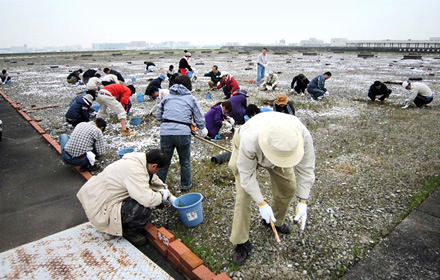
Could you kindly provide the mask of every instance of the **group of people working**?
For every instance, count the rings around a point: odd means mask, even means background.
[[[220,138],[219,131],[223,126],[229,127],[240,125],[235,131],[232,141],[232,154],[228,165],[235,178],[236,195],[230,239],[235,248],[231,259],[238,265],[243,265],[251,252],[250,225],[252,205],[259,210],[263,226],[270,228],[269,223],[274,223],[278,233],[291,234],[291,227],[285,219],[292,201],[296,201],[296,210],[294,220],[304,231],[307,220],[307,203],[315,178],[315,158],[313,140],[309,131],[295,115],[295,108],[285,94],[279,94],[273,105],[273,112],[264,112],[254,104],[247,104],[247,91],[239,87],[234,77],[225,72],[221,73],[215,64],[206,76],[212,77],[208,86],[218,89],[222,88],[226,100],[215,104],[204,114],[197,99],[192,94],[192,80],[188,74],[191,70],[188,62],[191,55],[185,51],[184,61],[179,64],[179,73],[171,73],[169,87],[165,92],[160,83],[166,79],[161,74],[146,92],[156,103],[153,111],[160,122],[160,148],[143,153],[138,152],[127,154],[121,159],[109,165],[100,173],[89,180],[80,190],[77,195],[91,223],[99,230],[115,236],[123,236],[135,244],[140,245],[146,242],[144,227],[151,217],[154,208],[162,203],[173,203],[176,199],[166,184],[169,164],[176,149],[180,166],[180,189],[185,190],[192,188],[191,165],[191,136],[194,131],[193,126],[199,129],[202,136],[215,140]],[[66,162],[76,160],[91,163],[95,160],[94,155],[103,155],[102,133],[107,125],[99,114],[95,124],[80,121],[73,132],[63,149],[63,158]],[[294,92],[302,94],[307,90],[315,101],[328,94],[328,90],[323,86],[332,73],[326,72],[309,81],[303,74],[294,77],[291,87]],[[124,85],[112,84],[97,89],[94,96],[91,88],[81,96],[77,96],[81,109],[91,103],[95,95],[118,100],[113,93],[113,87]],[[404,82],[404,87],[415,95],[413,102],[417,106],[432,99],[432,93],[419,83]],[[270,174],[272,197],[270,201],[261,192],[257,174],[258,167],[264,167]],[[390,92],[382,83],[374,82],[368,95],[373,100],[386,101]],[[264,83],[264,69],[267,65],[266,50],[263,50],[263,57],[259,58],[257,83]],[[94,143],[93,150],[79,150],[81,136],[88,133],[87,144]],[[275,89],[278,83],[267,80],[265,85]]]

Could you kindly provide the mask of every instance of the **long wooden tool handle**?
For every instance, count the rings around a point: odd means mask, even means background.
[[[212,145],[216,147],[226,151],[232,153],[232,151],[222,146],[212,142],[204,138],[197,135],[192,135],[196,138]]]
[[[271,218],[270,220],[270,224],[275,235],[275,239],[280,245],[281,241],[278,234],[274,224]]]

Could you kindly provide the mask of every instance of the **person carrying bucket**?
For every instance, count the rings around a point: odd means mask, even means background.
[[[230,240],[235,246],[232,258],[234,263],[243,265],[252,249],[249,237],[251,214],[251,204],[253,200],[258,206],[263,225],[269,227],[269,223],[273,222],[279,233],[290,234],[291,230],[290,226],[283,221],[288,212],[290,204],[296,193],[298,201],[294,221],[300,223],[301,229],[305,229],[307,218],[307,200],[315,179],[315,154],[311,134],[298,118],[292,115],[276,112],[269,112],[255,115],[235,132],[233,139],[233,149],[229,163],[229,167],[235,176],[236,196],[233,221]],[[257,178],[257,166],[263,167],[269,172],[271,180],[272,199],[269,204],[262,195]]]
[[[170,192],[165,184],[157,177],[156,173],[169,165],[168,156],[156,148],[145,153],[135,152],[127,154],[121,159],[109,165],[100,173],[89,180],[82,186],[77,195],[91,224],[100,231],[111,235],[124,237],[136,246],[141,246],[147,242],[144,227],[151,220],[153,209],[162,203],[167,202],[173,203],[176,199]]]

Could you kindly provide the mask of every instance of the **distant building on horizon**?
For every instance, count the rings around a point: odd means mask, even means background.
[[[307,40],[301,40],[300,42],[300,46],[322,46],[324,45],[324,41],[323,40],[319,40],[315,38],[311,38]]]

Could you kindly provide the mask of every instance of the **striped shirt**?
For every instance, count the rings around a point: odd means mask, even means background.
[[[97,155],[103,155],[105,152],[105,147],[103,135],[101,130],[92,122],[81,122],[76,126],[69,139],[65,146],[65,150],[69,155],[73,157],[77,157],[81,156],[87,152],[90,151],[96,150]]]

